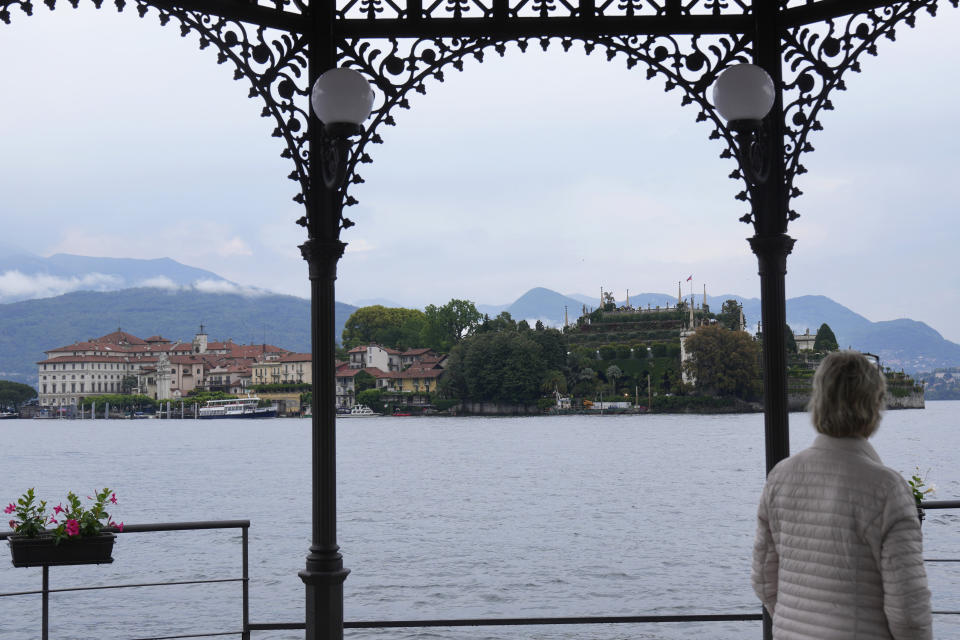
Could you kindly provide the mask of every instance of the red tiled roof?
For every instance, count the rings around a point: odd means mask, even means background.
[[[312,354],[306,353],[287,353],[279,358],[279,362],[308,362],[312,361]]]
[[[96,355],[66,355],[39,361],[35,364],[51,364],[70,363],[93,362],[107,362],[112,363],[121,362],[125,363],[130,362],[129,358],[123,357]]]
[[[433,350],[429,348],[416,348],[414,349],[409,349],[401,353],[403,354],[401,355],[408,356],[425,355]]]
[[[79,351],[98,350],[102,350],[104,346],[93,342],[86,341],[82,342],[77,342],[71,345],[66,346],[45,351],[47,353],[65,351]]]
[[[336,372],[336,377],[345,378],[354,378],[360,371],[364,371],[376,379],[387,378],[394,378],[397,376],[397,372],[385,372],[376,368],[369,367],[362,369],[353,369],[346,367],[341,367]]]
[[[124,343],[133,345],[136,344],[147,344],[144,340],[121,330],[119,330],[96,339],[95,342],[115,344],[120,345]]]
[[[348,353],[359,353],[368,351],[366,346],[358,346],[351,349],[350,349]]]

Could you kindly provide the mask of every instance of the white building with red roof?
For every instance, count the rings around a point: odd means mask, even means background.
[[[231,342],[210,342],[201,325],[201,330],[191,342],[172,341],[157,335],[142,339],[120,329],[107,335],[48,350],[46,359],[38,362],[39,405],[47,407],[77,405],[81,399],[110,394],[139,393],[161,400],[177,399],[196,389],[228,388],[234,393],[250,383],[250,368],[256,357],[266,354],[277,359],[291,352],[272,345],[242,345]],[[210,371],[217,371],[216,383],[206,380]],[[292,360],[289,366],[297,367]]]

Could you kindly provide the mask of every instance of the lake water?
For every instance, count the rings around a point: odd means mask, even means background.
[[[765,476],[762,415],[642,415],[509,418],[382,418],[342,421],[338,432],[339,541],[350,575],[345,584],[346,620],[722,613],[756,613],[759,609],[748,582],[756,503]],[[117,519],[134,523],[250,518],[251,621],[292,622],[303,620],[303,585],[296,573],[303,567],[310,534],[310,421],[275,419],[259,421],[0,421],[0,503],[7,504],[31,486],[55,505],[69,489],[86,494],[107,484],[118,493]],[[130,638],[240,629],[240,587],[227,584],[53,594],[51,598],[51,638]],[[237,530],[119,535],[112,565],[51,568],[51,588],[240,576],[240,548]],[[960,498],[958,402],[930,402],[926,410],[889,412],[873,442],[886,464],[905,473],[919,466],[938,487],[937,499]],[[378,639],[421,638],[480,639],[760,638],[759,622],[740,623],[419,629],[345,632],[348,638]],[[39,638],[40,596],[0,597],[0,639],[9,640]],[[929,512],[924,529],[927,558],[960,558],[960,512]],[[960,564],[928,564],[935,610],[960,610]],[[4,558],[0,562],[0,593],[40,588],[40,569],[13,568]],[[805,414],[791,414],[792,452],[807,446],[815,436]],[[936,616],[936,638],[960,637],[960,616]],[[255,640],[302,639],[303,631],[254,632]]]

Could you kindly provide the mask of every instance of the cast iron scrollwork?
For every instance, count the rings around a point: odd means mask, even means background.
[[[802,154],[815,149],[808,139],[812,131],[819,131],[823,128],[819,118],[821,110],[832,110],[831,94],[835,90],[841,91],[846,89],[843,77],[847,71],[860,72],[860,59],[863,54],[877,55],[878,43],[881,39],[895,40],[897,26],[904,24],[913,29],[918,13],[924,10],[932,16],[936,15],[939,0],[905,0],[862,12],[810,25],[800,25],[788,31],[783,42],[784,83],[782,92],[784,108],[785,179],[787,188],[789,219],[793,220],[800,216],[789,208],[789,200],[803,194],[794,184],[794,178],[807,172],[800,160]],[[957,8],[959,0],[949,0],[950,4]]]
[[[272,136],[284,139],[285,144],[280,156],[294,161],[294,169],[287,177],[299,183],[300,190],[293,200],[303,203],[307,187],[308,163],[306,140],[307,124],[306,97],[308,93],[306,39],[301,35],[213,15],[201,11],[167,7],[165,2],[154,3],[147,0],[134,0],[133,5],[141,19],[155,12],[161,26],[177,23],[181,37],[195,35],[200,49],[216,49],[218,65],[230,62],[234,65],[233,79],[239,80],[246,78],[250,83],[249,97],[263,99],[262,117],[272,117],[276,123]],[[10,23],[10,7],[17,5],[29,16],[34,8],[28,0],[0,0],[0,20]],[[290,5],[290,0],[270,0],[269,6],[276,9]],[[128,6],[126,0],[114,0],[114,5],[121,12]],[[44,0],[44,4],[52,10],[56,8],[56,0]],[[101,8],[102,0],[93,0],[94,7]],[[68,0],[75,9],[80,0]],[[294,0],[294,4],[299,6],[299,0]]]
[[[357,202],[347,191],[350,185],[364,182],[356,170],[359,164],[372,162],[366,145],[382,143],[381,126],[395,126],[393,108],[408,109],[410,92],[425,93],[430,80],[444,81],[446,67],[462,71],[467,58],[482,62],[489,50],[503,57],[509,44],[524,52],[533,44],[546,50],[555,42],[565,51],[569,51],[575,42],[581,42],[586,54],[601,52],[609,62],[619,58],[631,69],[641,64],[646,67],[646,78],[664,77],[664,90],[682,89],[681,105],[696,104],[699,110],[696,117],[697,122],[708,121],[712,126],[711,139],[725,139],[728,144],[720,156],[731,159],[736,148],[734,134],[726,128],[706,97],[707,89],[714,81],[719,72],[731,64],[749,61],[750,53],[743,37],[726,36],[649,36],[615,37],[584,41],[568,38],[520,38],[505,42],[484,38],[461,38],[375,41],[369,40],[353,40],[342,43],[339,66],[351,67],[366,75],[376,89],[377,100],[371,118],[352,153],[344,190],[345,205],[349,206]],[[745,187],[742,199],[749,197]]]
[[[598,0],[588,3],[577,0],[507,0],[505,8],[505,16],[508,20],[522,18],[568,18],[582,16],[588,10],[591,17],[621,17],[674,15],[679,16],[698,15],[707,16],[746,14],[750,12],[750,2],[746,0]],[[479,19],[495,17],[494,0],[424,0],[414,3],[397,0],[339,0],[337,7],[338,18],[343,19],[372,21],[376,20],[468,18]]]
[[[235,80],[247,79],[250,83],[249,97],[263,100],[262,117],[272,117],[276,123],[271,136],[283,139],[285,145],[280,155],[293,161],[294,169],[287,177],[299,184],[299,191],[292,199],[303,204],[308,187],[307,110],[308,83],[306,37],[300,35],[213,16],[199,11],[159,8],[144,0],[136,0],[137,12],[144,18],[152,7],[157,13],[162,26],[174,19],[179,23],[181,36],[185,37],[194,32],[198,35],[200,50],[213,45],[217,52],[217,64],[233,63]]]

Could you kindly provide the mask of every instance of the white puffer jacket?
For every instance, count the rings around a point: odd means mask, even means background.
[[[883,465],[874,448],[864,439],[818,436],[811,447],[781,462],[769,473],[758,510],[758,528],[752,568],[752,587],[773,618],[775,640],[927,640],[932,638],[930,598],[922,556],[922,536],[915,503],[906,481],[895,471]]]

